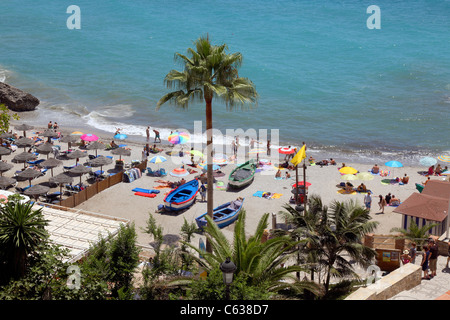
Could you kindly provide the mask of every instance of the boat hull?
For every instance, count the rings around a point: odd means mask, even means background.
[[[198,192],[199,184],[197,178],[186,183],[171,191],[164,199],[164,208],[173,211],[177,211],[185,209],[190,207],[195,201]]]
[[[236,221],[238,217],[243,205],[244,199],[243,199],[239,207],[231,209],[230,206],[232,202],[226,203],[214,209],[213,214],[213,220],[219,228],[223,228],[231,224]],[[206,212],[195,219],[198,227],[201,229],[206,226],[207,222],[205,218],[207,214]]]
[[[232,171],[229,176],[229,180],[228,185],[232,188],[237,189],[245,187],[249,185],[253,182],[256,169],[256,166],[252,160],[249,161],[239,166]],[[250,172],[250,176],[244,179],[235,179],[234,177],[235,173],[240,170],[249,170]]]

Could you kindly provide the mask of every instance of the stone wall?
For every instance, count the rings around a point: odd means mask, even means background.
[[[394,296],[403,291],[412,289],[413,288],[421,283],[422,271],[420,266],[410,263],[408,263],[385,276],[369,286],[359,289],[347,297],[346,300],[386,300]]]

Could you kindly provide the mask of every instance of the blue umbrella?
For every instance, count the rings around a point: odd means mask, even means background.
[[[396,168],[400,167],[403,167],[403,164],[401,162],[397,161],[389,161],[385,163],[386,166],[395,168],[398,167]]]
[[[156,156],[152,157],[149,161],[151,163],[156,163],[154,164],[161,163],[166,161],[168,160],[164,157],[160,156]]]
[[[386,166],[391,167],[403,167],[403,164],[401,162],[397,161],[389,161],[385,163]]]
[[[420,164],[424,166],[428,166],[428,167],[436,164],[437,163],[437,159],[430,157],[424,157],[419,160]]]
[[[125,134],[116,134],[114,137],[114,138],[119,140],[123,140],[127,138],[127,135]]]

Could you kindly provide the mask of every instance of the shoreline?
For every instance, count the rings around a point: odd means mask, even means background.
[[[146,227],[148,213],[152,213],[156,220],[164,229],[164,234],[178,235],[185,218],[189,223],[194,222],[196,217],[206,212],[206,202],[198,201],[184,212],[173,214],[160,214],[155,212],[159,204],[163,203],[164,196],[170,189],[160,189],[160,193],[154,198],[139,197],[130,191],[134,188],[146,188],[150,189],[161,186],[159,180],[176,182],[182,179],[169,175],[163,178],[151,177],[143,174],[141,178],[137,179],[131,183],[122,182],[105,190],[76,207],[88,211],[125,218],[135,223],[139,243],[149,246],[152,241],[149,235],[144,233],[141,229]],[[283,210],[282,206],[289,202],[292,186],[295,182],[295,171],[289,171],[291,178],[287,179],[275,179],[276,168],[272,167],[256,174],[255,179],[251,185],[238,192],[229,192],[215,185],[214,196],[214,207],[235,199],[239,196],[245,198],[244,207],[247,213],[246,230],[248,236],[252,234],[263,213],[274,213],[278,217],[278,212]],[[410,178],[409,184],[405,185],[383,183],[383,177],[375,176],[373,180],[368,181],[351,181],[355,187],[362,182],[372,191],[372,206],[370,213],[373,219],[381,223],[375,232],[379,234],[389,234],[392,227],[401,227],[401,214],[393,213],[394,207],[386,207],[383,215],[378,208],[378,195],[384,196],[389,193],[397,196],[401,201],[407,198],[411,193],[416,192],[415,183],[421,183],[427,179],[417,172],[427,169],[421,166],[407,166],[400,168],[387,168],[382,163],[378,163],[381,170],[388,170],[392,173],[386,178],[401,177],[406,173]],[[334,201],[342,201],[353,200],[363,205],[364,194],[341,194],[337,185],[343,181],[338,169],[342,161],[336,158],[337,165],[322,166],[307,166],[306,175],[307,181],[312,184],[307,191],[309,195],[315,194],[320,196],[324,204],[328,206]],[[165,154],[174,148],[168,143],[164,142],[155,144],[164,151],[157,154],[166,157],[168,161],[160,164],[147,164],[151,169],[164,168],[168,173],[173,169],[181,166],[183,158],[174,155],[172,159]],[[119,142],[127,145],[132,151],[131,156],[124,157],[127,162],[137,159],[141,160],[143,147],[146,142],[131,138]],[[355,168],[361,172],[365,172],[371,169],[374,163],[361,163],[355,159],[345,164]],[[227,184],[228,176],[236,164],[230,163],[220,168],[225,175],[216,179]],[[267,199],[254,196],[260,191],[280,194],[279,198]],[[109,143],[112,135],[93,130],[91,133],[97,134],[102,142]],[[274,165],[278,164],[277,157],[283,159],[285,155],[279,155],[278,150],[272,150],[272,155],[270,159]],[[232,239],[234,224],[222,229],[227,238]],[[187,182],[203,172],[200,168],[196,168],[195,173],[185,177]],[[80,129],[63,126],[60,131],[67,134]],[[33,136],[31,132],[44,131],[46,126],[38,125],[26,135]],[[33,184],[48,181],[49,173],[46,176],[33,180]],[[97,154],[112,155],[109,151],[99,150]],[[54,168],[54,175],[62,171],[62,167]],[[71,165],[74,160],[64,160],[64,165]],[[193,242],[197,241],[203,235],[195,234]],[[15,164],[15,170],[22,168],[24,164]],[[303,180],[302,170],[299,170],[299,181]],[[64,151],[67,143],[58,143]],[[12,170],[2,174],[6,176],[12,176]],[[22,122],[13,121],[11,128]],[[20,182],[21,186],[28,185],[28,181]],[[283,178],[287,170],[283,168],[281,171]],[[436,176],[431,179],[443,179],[443,176]],[[269,158],[265,155],[260,155],[259,159]],[[307,159],[312,154],[307,149]],[[12,153],[4,159],[13,158]],[[59,191],[58,187],[51,191]],[[103,170],[109,170],[106,165]],[[38,158],[45,158],[44,154]],[[85,161],[83,157],[81,164]],[[149,159],[154,155],[150,154]],[[153,140],[151,136],[151,146]]]

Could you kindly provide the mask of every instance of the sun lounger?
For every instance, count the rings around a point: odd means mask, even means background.
[[[140,192],[135,192],[134,195],[136,195],[146,197],[152,198],[156,197],[156,194],[152,193]]]
[[[157,194],[161,192],[159,190],[151,189],[137,188],[132,189],[133,192],[138,192],[152,194],[152,193]]]

